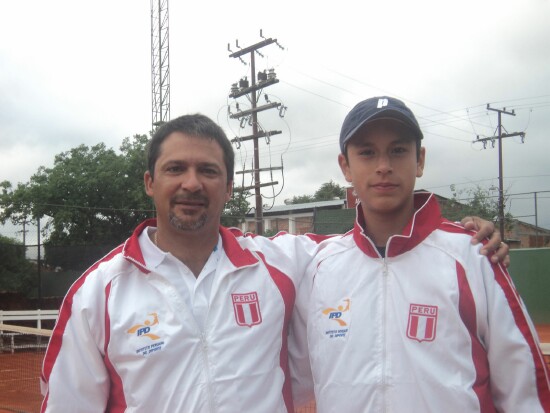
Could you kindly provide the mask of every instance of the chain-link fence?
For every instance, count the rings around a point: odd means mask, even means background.
[[[61,246],[51,245],[48,241],[42,242],[36,228],[27,224],[26,226],[16,227],[12,225],[5,225],[0,228],[0,292],[2,292],[2,309],[14,308],[58,308],[61,299],[68,290],[70,286],[80,275],[87,268],[117,245],[81,245]]]

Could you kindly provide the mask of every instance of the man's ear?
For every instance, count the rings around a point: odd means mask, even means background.
[[[225,198],[225,202],[228,202],[231,198],[233,190],[233,180],[231,180],[227,185],[226,195]]]
[[[426,152],[424,147],[420,147],[419,150],[419,154],[417,162],[417,170],[416,177],[418,178],[422,176],[425,163],[425,158]]]
[[[342,172],[347,182],[352,182],[352,179],[348,161],[345,156],[345,155],[340,153],[338,156],[338,162],[340,166]]]
[[[153,185],[153,178],[148,170],[144,173],[144,182],[145,190],[146,194],[152,197],[154,192],[152,187]]]

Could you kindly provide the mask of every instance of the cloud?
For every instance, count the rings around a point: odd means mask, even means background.
[[[498,176],[497,152],[471,143],[477,135],[490,136],[496,131],[497,115],[484,107],[515,109],[516,116],[502,116],[507,131],[528,131],[524,145],[511,138],[503,141],[505,182],[514,192],[549,191],[548,175],[550,88],[550,58],[546,45],[550,30],[547,20],[550,3],[542,0],[498,1],[448,3],[434,0],[369,2],[355,0],[329,7],[309,0],[298,2],[283,1],[276,4],[252,2],[170,2],[171,115],[200,112],[218,121],[230,136],[251,134],[228,118],[229,90],[233,82],[249,74],[250,67],[230,58],[227,43],[236,51],[236,38],[242,48],[260,41],[259,28],[265,37],[276,37],[285,50],[271,44],[262,51],[265,57],[256,56],[256,70],[274,67],[281,82],[265,90],[272,101],[279,101],[289,108],[282,120],[275,111],[259,115],[263,128],[284,131],[261,146],[262,165],[278,165],[283,154],[285,184],[276,202],[302,194],[312,194],[323,183],[332,179],[344,184],[336,159],[341,121],[354,104],[366,97],[384,94],[400,97],[415,111],[426,134],[428,153],[426,174],[418,184],[442,192],[452,184],[494,184]],[[83,4],[62,0],[46,3],[37,0],[4,4],[0,34],[7,41],[0,44],[0,141],[0,177],[14,182],[27,180],[40,165],[51,165],[54,155],[78,145],[102,142],[117,149],[125,136],[149,132],[151,120],[150,29],[149,5],[127,0],[112,2],[104,0]],[[550,227],[550,209],[541,193],[540,222]],[[529,206],[521,206],[516,215],[531,215]],[[250,160],[252,151],[248,144],[243,157]]]

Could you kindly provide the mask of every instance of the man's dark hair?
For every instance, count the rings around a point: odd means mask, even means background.
[[[169,121],[161,126],[157,129],[148,145],[147,156],[147,168],[153,180],[155,165],[160,153],[160,148],[165,139],[174,132],[180,132],[190,136],[213,140],[217,142],[222,149],[225,164],[227,172],[227,183],[233,180],[234,172],[234,152],[231,144],[222,128],[209,118],[201,114],[193,114],[189,115],[184,115]]]

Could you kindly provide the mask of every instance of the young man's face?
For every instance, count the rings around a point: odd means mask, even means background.
[[[191,136],[178,132],[173,132],[162,143],[160,153],[155,165],[154,180],[148,171],[144,174],[146,193],[153,198],[157,212],[158,226],[169,230],[184,231],[197,231],[205,228],[218,232],[219,221],[225,204],[231,197],[231,182],[227,183],[227,173],[224,161],[222,149],[218,143],[213,140]]]
[[[413,211],[413,194],[416,178],[422,176],[425,156],[425,149],[421,148],[417,155],[416,141],[412,133],[402,123],[392,120],[378,120],[370,123],[358,131],[347,145],[347,159],[343,154],[339,154],[339,163],[346,180],[352,183],[362,206],[367,222],[371,219],[391,219],[408,220]]]

